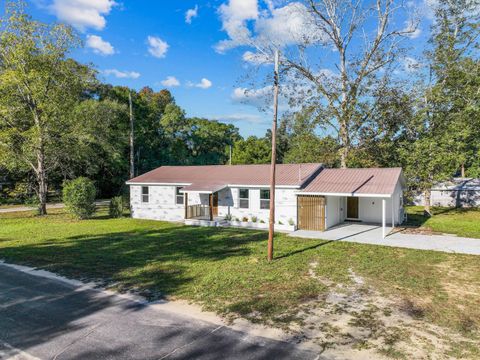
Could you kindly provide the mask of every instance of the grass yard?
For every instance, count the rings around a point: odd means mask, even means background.
[[[464,237],[480,238],[480,209],[476,208],[469,209],[467,208],[458,208],[460,209],[451,208],[433,207],[432,210],[433,215],[430,219],[423,216],[423,206],[411,206],[406,208],[408,216],[408,223],[411,225],[420,226],[438,232],[454,234]]]
[[[101,213],[93,219],[81,221],[72,220],[60,210],[51,210],[47,217],[37,217],[28,212],[0,214],[0,258],[8,262],[39,267],[76,279],[100,281],[121,291],[135,290],[152,299],[163,297],[184,299],[201,304],[207,309],[232,318],[239,317],[276,326],[286,326],[292,322],[303,323],[297,312],[305,305],[314,301],[319,307],[333,289],[349,288],[358,276],[365,280],[365,285],[384,295],[395,299],[399,308],[413,318],[443,327],[460,334],[478,345],[480,324],[480,258],[473,256],[307,239],[294,238],[278,233],[275,238],[275,260],[270,263],[265,260],[267,232],[243,229],[186,227],[180,224],[124,218],[112,219]],[[459,342],[449,350],[464,355],[480,356],[477,346]],[[444,221],[430,220],[424,225],[448,228],[449,215],[443,213]],[[472,235],[478,223],[461,230],[463,235]],[[459,213],[457,217],[466,219],[467,215]],[[361,323],[366,323],[363,314]]]

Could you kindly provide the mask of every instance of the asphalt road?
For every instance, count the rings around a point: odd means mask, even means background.
[[[291,344],[251,335],[190,317],[156,309],[151,306],[121,297],[66,283],[58,280],[35,276],[0,264],[0,359],[22,360],[49,359],[246,359],[320,359],[317,355],[311,352],[299,349]]]

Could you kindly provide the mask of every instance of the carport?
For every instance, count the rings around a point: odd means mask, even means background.
[[[325,169],[302,190],[297,195],[297,222],[299,231],[322,231],[321,237],[331,236],[334,241],[342,237],[357,236],[362,233],[379,234],[383,239],[395,225],[403,222],[403,189],[405,184],[401,168],[366,168],[364,169]]]

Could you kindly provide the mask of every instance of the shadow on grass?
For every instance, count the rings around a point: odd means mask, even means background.
[[[153,291],[144,295],[151,299],[161,297],[161,294],[175,294],[182,286],[195,280],[191,276],[210,263],[233,257],[248,257],[254,250],[250,244],[266,240],[264,231],[257,231],[222,228],[208,228],[181,226],[171,226],[164,228],[105,233],[97,235],[80,235],[63,238],[53,238],[33,243],[16,244],[2,248],[2,257],[8,261],[35,266],[73,278],[99,282],[104,285],[113,284],[120,290],[134,288],[138,291]]]
[[[335,241],[334,240],[324,241],[322,239],[322,242],[317,244],[306,247],[301,249],[295,250],[285,254],[280,255],[275,257],[274,260],[278,260],[284,258],[285,258],[301,253],[321,247],[331,243]]]

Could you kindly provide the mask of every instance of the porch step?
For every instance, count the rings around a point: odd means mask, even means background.
[[[185,219],[184,221],[185,225],[195,226],[216,227],[223,226],[227,226],[230,224],[224,219],[222,219],[218,218],[220,219],[215,219],[212,221],[204,219]]]

